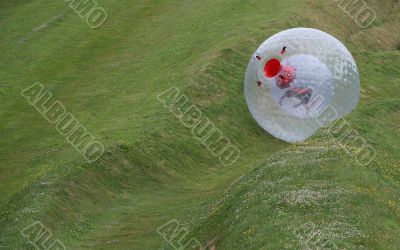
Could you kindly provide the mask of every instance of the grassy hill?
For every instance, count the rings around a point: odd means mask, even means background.
[[[173,249],[157,232],[157,228],[174,219],[180,222],[201,244],[222,249],[280,249],[317,248],[326,245],[343,249],[396,249],[400,244],[400,129],[399,125],[400,57],[400,2],[396,0],[366,1],[377,12],[377,19],[369,28],[362,29],[342,11],[335,1],[310,0],[304,1],[221,1],[178,1],[174,0],[96,1],[110,15],[103,26],[93,30],[63,1],[37,0],[16,0],[0,2],[0,49],[2,57],[0,61],[0,249],[33,249],[20,232],[34,221],[40,221],[69,249]],[[324,129],[308,142],[291,145],[278,140],[264,132],[249,115],[243,96],[243,78],[249,57],[263,40],[281,30],[300,26],[322,29],[342,40],[354,55],[361,74],[362,98],[357,110],[346,119],[377,151],[377,158],[368,166],[359,166]],[[106,147],[106,153],[97,161],[89,164],[20,94],[21,90],[39,81]],[[172,87],[176,87],[241,150],[241,157],[234,165],[224,167],[163,104],[157,100],[157,95]]]

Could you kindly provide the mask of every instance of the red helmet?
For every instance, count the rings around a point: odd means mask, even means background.
[[[264,67],[264,72],[266,77],[269,78],[276,78],[277,82],[277,86],[282,89],[290,87],[290,83],[294,81],[296,77],[296,69],[292,66],[288,66],[282,65],[278,59],[274,58],[268,60]]]

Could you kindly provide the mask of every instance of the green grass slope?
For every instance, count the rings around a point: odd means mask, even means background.
[[[0,48],[2,56],[0,63],[0,136],[0,247],[6,249],[25,249],[31,247],[20,231],[34,221],[39,220],[70,249],[155,249],[171,247],[155,230],[172,219],[182,222],[200,242],[206,244],[214,239],[217,249],[302,248],[310,230],[298,230],[309,224],[322,240],[328,240],[341,248],[363,247],[392,250],[399,245],[399,141],[398,112],[399,68],[399,2],[395,1],[368,2],[379,16],[373,26],[362,30],[333,2],[317,1],[177,1],[173,0],[97,1],[110,14],[107,22],[100,29],[92,30],[62,1],[36,0],[0,2]],[[362,100],[357,110],[348,118],[353,127],[378,150],[377,160],[367,167],[360,167],[324,132],[305,143],[292,146],[273,138],[258,127],[248,113],[243,97],[242,83],[249,56],[265,38],[283,29],[304,26],[323,29],[345,41],[356,58],[362,77]],[[106,146],[106,153],[96,162],[88,164],[44,118],[20,96],[20,91],[35,82],[43,83],[91,133]],[[172,86],[178,87],[241,151],[241,159],[231,167],[223,167],[169,111],[155,97]],[[240,180],[231,185],[240,176]]]
[[[213,244],[222,249],[393,249],[397,249],[400,244],[400,173],[398,148],[400,137],[398,123],[399,101],[397,92],[399,87],[399,69],[400,53],[396,45],[400,35],[398,27],[399,2],[393,1],[379,10],[383,13],[388,13],[383,20],[377,20],[377,24],[369,29],[356,32],[348,20],[338,22],[342,13],[333,10],[323,24],[317,25],[325,27],[340,26],[344,23],[350,26],[346,29],[338,32],[351,32],[351,36],[344,38],[349,44],[355,46],[353,52],[358,62],[362,80],[362,100],[357,110],[347,119],[355,130],[359,132],[377,151],[377,156],[373,162],[367,166],[358,165],[352,156],[347,155],[336,139],[331,134],[329,128],[324,130],[307,142],[294,145],[276,154],[226,189],[218,200],[209,204],[203,215],[203,224],[197,227],[193,235],[199,238],[212,240]],[[308,12],[309,21],[319,20],[319,12],[330,10],[327,6],[315,0]],[[386,37],[381,35],[390,30],[394,33]],[[380,9],[377,5],[371,3],[371,8]],[[367,44],[371,47],[363,47]]]

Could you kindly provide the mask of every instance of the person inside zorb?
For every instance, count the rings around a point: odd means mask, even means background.
[[[283,65],[277,58],[272,58],[265,64],[264,69],[265,76],[268,78],[275,78],[276,86],[281,89],[285,89],[286,91],[281,97],[278,104],[282,105],[285,98],[295,98],[300,101],[292,107],[296,108],[301,105],[305,105],[309,103],[313,94],[313,90],[309,87],[295,87],[290,85],[296,78],[296,68],[291,65]],[[286,45],[281,52],[282,56],[286,51]],[[261,60],[261,56],[257,56],[257,60]],[[260,86],[263,84],[259,81],[258,84]]]

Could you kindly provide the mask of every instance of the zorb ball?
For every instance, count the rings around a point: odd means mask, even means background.
[[[288,142],[294,142],[303,141],[313,135],[316,131],[351,112],[356,106],[359,100],[360,90],[360,83],[358,70],[355,62],[351,54],[341,42],[332,36],[319,30],[307,28],[296,28],[283,31],[269,38],[259,47],[250,60],[246,73],[244,90],[246,102],[253,117],[262,128],[274,136]]]

